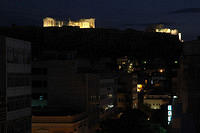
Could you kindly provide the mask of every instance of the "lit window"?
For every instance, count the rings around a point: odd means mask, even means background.
[[[162,73],[164,72],[164,69],[159,69],[159,72]]]
[[[112,94],[110,94],[107,96],[111,98],[112,96]]]
[[[39,99],[41,101],[45,98],[42,96],[40,96]]]
[[[145,84],[147,84],[147,82],[149,81],[145,80]]]
[[[108,105],[108,108],[113,108],[115,106],[113,105]]]
[[[156,83],[155,86],[158,87],[161,85],[158,83]]]
[[[127,62],[122,62],[123,65],[127,64],[125,63]]]
[[[119,70],[122,68],[120,64],[119,66]]]
[[[142,90],[142,84],[137,84],[137,92],[141,92]]]

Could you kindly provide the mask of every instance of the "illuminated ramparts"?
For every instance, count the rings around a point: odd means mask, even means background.
[[[166,33],[173,35],[178,35],[180,41],[183,42],[181,33],[178,33],[180,32],[176,29],[162,28],[157,28],[156,27],[155,32]]]
[[[48,17],[47,17],[43,19],[43,27],[55,27],[70,26],[76,26],[82,28],[95,28],[95,20],[94,18],[86,19],[81,19],[78,21],[71,21],[70,19],[68,23],[67,23],[64,21],[58,21],[52,18]]]

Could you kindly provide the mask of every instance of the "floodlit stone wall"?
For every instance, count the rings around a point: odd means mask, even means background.
[[[93,18],[89,18],[91,19],[81,19],[77,21],[73,21],[69,20],[69,21],[66,25],[69,26],[76,26],[82,28],[95,28],[95,19]],[[58,21],[52,18],[48,17],[47,17],[43,19],[43,27],[61,27],[65,25],[65,21],[64,23],[64,21]]]

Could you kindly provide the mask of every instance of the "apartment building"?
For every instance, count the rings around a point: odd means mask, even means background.
[[[0,123],[1,133],[30,133],[31,131],[31,76],[30,78],[31,70],[31,44],[28,42],[16,39],[1,36],[0,39],[0,59],[1,57],[0,66],[1,75],[0,86],[1,91],[0,96],[1,94],[0,102],[1,106],[0,117]]]

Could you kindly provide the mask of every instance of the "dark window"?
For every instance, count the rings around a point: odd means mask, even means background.
[[[47,75],[47,68],[32,68],[32,74],[35,75]]]
[[[33,80],[32,83],[32,87],[43,87],[43,81],[39,80]]]
[[[45,87],[46,88],[48,84],[47,81],[43,80],[45,81],[41,80],[33,80],[32,83],[32,87],[39,88]]]
[[[8,102],[7,107],[8,111],[12,111],[24,108],[31,107],[31,96],[20,96],[16,97],[8,98]]]
[[[8,74],[7,86],[10,87],[15,87],[26,86],[30,86],[31,80],[30,79],[30,75],[28,74]]]

